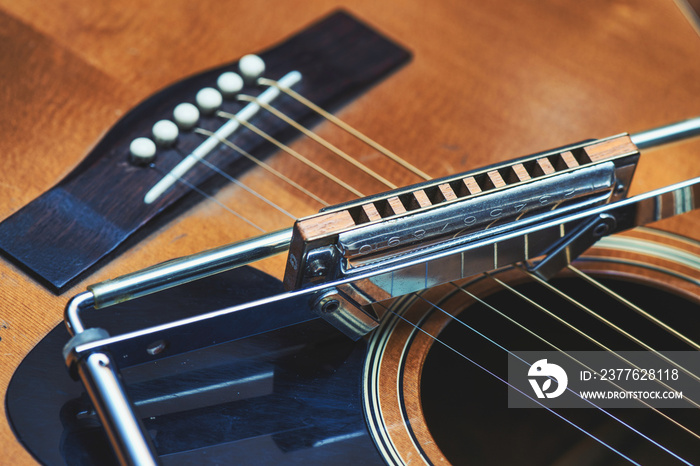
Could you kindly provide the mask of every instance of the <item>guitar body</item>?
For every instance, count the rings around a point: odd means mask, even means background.
[[[700,114],[700,39],[673,1],[603,2],[425,2],[412,0],[404,2],[353,1],[342,6],[414,53],[413,62],[341,111],[342,118],[435,178],[588,138],[641,130]],[[0,220],[8,217],[62,179],[125,112],[156,91],[188,75],[220,65],[276,43],[338,7],[334,1],[288,2],[132,2],[16,2],[1,0],[0,7],[2,106],[0,148],[4,164],[0,182]],[[225,213],[217,203],[204,201],[143,239],[136,246],[59,296],[41,286],[8,259],[0,262],[0,355],[0,384],[4,396],[14,372],[31,350],[60,322],[66,301],[86,285],[180,256],[250,237],[258,233]],[[381,461],[364,423],[363,397],[369,392],[363,342],[355,345],[331,337],[338,359],[327,363],[348,372],[338,382],[350,402],[342,417],[354,412],[349,433],[363,431],[347,444],[358,454],[353,441],[364,442],[368,461]],[[643,154],[631,189],[634,194],[700,175],[699,142],[691,142]],[[317,131],[399,185],[420,181],[409,173],[393,169],[388,161],[330,125],[320,125]],[[319,204],[282,186],[259,171],[251,171],[241,179],[300,218],[319,210]],[[275,155],[269,163],[333,204],[349,200],[352,196],[283,155]],[[287,226],[290,219],[266,214],[237,187],[221,188],[216,199],[271,231]],[[4,462],[29,465],[36,461],[22,446],[3,415],[0,430]],[[657,225],[666,230],[697,238],[700,216],[692,214]],[[292,147],[330,168],[338,163],[310,140],[298,140]],[[347,169],[346,175],[365,195],[385,190],[376,181]],[[284,269],[284,258],[266,260],[259,268],[279,280]],[[645,277],[654,281],[688,296],[683,285],[662,277]],[[322,335],[329,327],[316,321],[302,325],[312,333]],[[395,362],[397,372],[420,381],[411,371]],[[407,425],[389,413],[383,425]],[[406,453],[405,440],[386,441]],[[333,425],[316,439],[332,439]],[[319,419],[329,419],[333,410],[321,412]],[[625,278],[640,271],[616,271]],[[423,451],[435,463],[443,457]],[[697,254],[696,246],[686,244],[685,249]],[[411,393],[395,392],[402,401]],[[313,350],[300,354],[313,359]],[[63,372],[59,353],[55,359]],[[435,329],[448,326],[437,321]],[[287,440],[290,451],[297,445]]]
[[[595,441],[597,437],[632,460],[650,464],[684,464],[632,429],[636,429],[689,462],[698,461],[697,439],[648,409],[614,409],[605,414],[595,409],[557,410],[569,420],[594,434],[591,438],[544,409],[511,409],[506,406],[506,386],[493,375],[506,379],[505,354],[489,340],[512,349],[522,348],[548,350],[547,346],[450,284],[399,300],[371,337],[354,343],[318,318],[309,320],[304,308],[285,307],[284,313],[298,317],[298,323],[273,331],[121,371],[133,402],[164,464],[194,464],[228,462],[239,464],[534,464],[618,464],[621,456]],[[41,463],[56,465],[118,464],[82,385],[70,378],[59,355],[69,333],[60,324],[32,350],[16,371],[7,391],[8,414],[19,439]],[[682,244],[689,257],[697,257],[700,244],[652,230],[642,230],[599,245],[576,263],[581,269],[604,278],[612,288],[639,303],[652,303],[644,308],[697,341],[700,330],[682,327],[693,321],[700,298],[698,282],[699,264],[689,268],[676,251]],[[138,325],[153,326],[168,318],[186,318],[195,308],[202,313],[280,292],[280,282],[265,274],[246,267],[113,307],[110,312],[89,315],[88,325],[126,332]],[[584,337],[562,327],[487,278],[478,276],[461,286],[565,350],[592,351],[599,349]],[[553,281],[559,288],[616,321],[642,339],[666,350],[685,350],[683,345],[613,300],[564,274]],[[512,267],[496,274],[542,304],[596,337],[606,331],[573,306],[556,299]],[[693,431],[700,429],[700,420],[694,408],[672,410],[674,419]],[[605,343],[615,350],[634,350],[634,346],[622,336],[607,333]],[[640,243],[655,254],[627,251]]]

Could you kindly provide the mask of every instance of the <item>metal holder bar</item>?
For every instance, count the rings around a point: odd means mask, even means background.
[[[145,435],[143,426],[133,411],[132,404],[127,395],[116,367],[109,354],[96,352],[80,359],[78,363],[79,374],[95,407],[101,422],[106,431],[120,464],[144,466],[159,464],[155,450],[148,435]]]
[[[289,228],[218,248],[159,264],[121,277],[87,287],[94,294],[95,306],[98,309],[146,295],[229,270],[269,257],[288,250],[293,230]]]
[[[696,117],[691,119],[637,133],[630,136],[632,141],[640,150],[654,147],[691,138],[700,135],[700,117]]]
[[[158,463],[154,448],[135,413],[126,393],[117,367],[107,351],[108,346],[118,350],[121,342],[142,342],[160,332],[179,331],[184,326],[197,326],[208,320],[210,327],[241,310],[252,309],[263,313],[272,306],[289,299],[303,299],[310,303],[329,289],[358,280],[369,278],[371,274],[346,278],[338,282],[277,296],[245,306],[213,312],[194,319],[188,319],[118,337],[108,337],[104,331],[84,328],[80,315],[86,309],[108,306],[227,270],[282,252],[290,246],[291,230],[283,230],[253,239],[162,264],[114,280],[91,286],[89,291],[76,296],[67,304],[65,320],[70,332],[74,335],[64,350],[64,356],[69,367],[80,375],[121,464],[128,465],[154,465]],[[601,215],[611,212],[625,220],[618,226],[620,230],[688,211],[700,206],[700,178],[640,196],[546,222],[543,228],[550,228],[557,222],[584,222],[587,215]],[[688,121],[632,135],[632,140],[642,149],[700,134],[700,117]],[[535,233],[537,225],[524,230],[520,230],[479,241],[474,245],[469,244],[455,245],[462,252],[488,246],[506,236],[510,238]],[[384,273],[416,264],[389,265]],[[184,351],[196,349],[197,343],[180,347]]]
[[[80,311],[94,305],[92,293],[87,292],[74,297],[69,303],[66,310],[66,320],[69,331],[74,334],[63,350],[67,365],[78,374],[94,406],[120,464],[132,466],[153,466],[160,464],[149,436],[147,435],[139,418],[135,415],[132,404],[128,397],[117,368],[109,353],[97,350],[83,354],[76,354],[75,347],[88,341],[101,340],[109,336],[105,330],[92,328],[85,330],[79,316]]]

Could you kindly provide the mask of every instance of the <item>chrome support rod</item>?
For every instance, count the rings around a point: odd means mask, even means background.
[[[283,252],[287,250],[292,236],[292,229],[289,228],[189,256],[168,261],[121,277],[87,287],[94,294],[94,307],[98,309],[139,297],[242,266]]]
[[[694,118],[630,135],[632,142],[641,150],[686,139],[700,135],[700,117]]]
[[[421,290],[426,287],[492,270],[494,264],[495,250],[499,244],[513,246],[502,251],[499,261],[504,265],[526,260],[529,256],[525,252],[526,243],[531,257],[539,256],[552,246],[552,237],[559,238],[560,226],[564,223],[566,231],[573,231],[576,226],[595,216],[610,215],[616,219],[614,228],[604,234],[612,234],[684,213],[700,208],[700,177],[630,198],[543,222],[533,222],[531,226],[494,231],[494,235],[474,241],[467,238],[456,238],[452,244],[437,245],[411,257],[401,257],[386,261],[375,268],[362,270],[358,273],[349,273],[335,280],[224,309],[220,309],[184,319],[99,340],[89,341],[75,346],[75,352],[78,356],[107,348],[115,354],[128,355],[119,363],[122,368],[189,351],[197,350],[210,345],[213,340],[218,344],[240,337],[238,326],[242,314],[251,313],[263,318],[278,309],[284,310],[275,319],[283,318],[291,307],[307,305],[331,289],[343,290],[346,285],[360,286],[364,280],[372,280],[372,291],[365,294],[366,299],[373,300],[375,291],[383,300],[388,293],[378,287],[394,279],[402,283],[401,289],[390,293],[390,297]],[[168,341],[177,352],[168,351],[153,355],[143,350],[151,343],[160,340]],[[445,272],[428,283],[424,275],[416,273],[419,267],[423,271],[427,262],[438,264],[438,269]],[[455,264],[460,263],[462,254],[475,260],[464,261],[463,269],[450,266],[443,261],[455,260]],[[448,275],[452,271],[461,276]]]
[[[149,436],[145,432],[141,423],[134,413],[132,407],[114,363],[107,353],[95,352],[81,359],[78,363],[78,371],[98,414],[101,422],[106,431],[120,464],[132,466],[155,466],[160,464]]]
[[[85,331],[83,324],[80,318],[80,314],[83,310],[94,306],[94,295],[88,291],[79,294],[72,298],[67,305],[64,314],[64,320],[68,330],[71,335],[74,336]]]
[[[105,430],[120,464],[126,466],[154,466],[160,464],[155,449],[140,420],[136,415],[123,384],[117,367],[110,355],[101,347],[85,354],[77,354],[76,347],[89,342],[97,341],[110,337],[105,330],[97,328],[85,329],[80,317],[80,311],[93,306],[94,302],[92,292],[84,292],[74,297],[66,307],[65,320],[69,331],[73,336],[64,348],[63,353],[67,365],[79,375]]]
[[[98,309],[122,302],[222,272],[284,252],[289,248],[292,232],[290,228],[200,253],[166,262],[134,273],[93,285],[87,288],[94,294],[94,307]],[[641,149],[648,148],[700,135],[700,117],[634,134],[630,136],[634,144]]]
[[[134,412],[123,385],[117,368],[105,348],[114,349],[126,341],[148,339],[153,331],[167,332],[177,330],[179,325],[206,326],[208,331],[212,331],[212,325],[234,313],[236,309],[220,311],[199,317],[191,322],[174,322],[157,329],[146,329],[134,334],[110,338],[102,329],[85,329],[79,315],[83,309],[105,307],[231,269],[283,252],[289,248],[293,230],[286,229],[238,243],[160,264],[138,272],[91,286],[88,291],[74,297],[66,308],[65,320],[69,330],[74,336],[63,351],[69,366],[77,369],[104,426],[121,464],[126,465],[156,465],[158,460],[153,446]],[[612,209],[622,210],[620,218],[626,218],[627,228],[694,209],[700,204],[700,178],[641,196],[596,209],[590,212],[596,214]],[[700,118],[687,121],[632,135],[632,141],[641,149],[700,135]],[[387,271],[391,273],[412,264],[388,265]],[[296,291],[303,298],[324,289]],[[213,328],[228,332],[230,327],[225,325]],[[198,341],[191,341],[189,349],[196,349]],[[365,277],[346,277],[347,282]],[[271,297],[272,302],[285,296]],[[530,232],[516,232],[512,234],[526,234]]]

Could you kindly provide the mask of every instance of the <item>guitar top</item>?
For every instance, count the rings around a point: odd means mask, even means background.
[[[359,1],[344,2],[341,6],[411,52],[413,61],[343,109],[340,117],[434,178],[444,177],[516,157],[591,138],[638,131],[700,114],[700,37],[672,0],[567,2],[489,2]],[[289,2],[133,1],[115,3],[61,0],[50,2],[0,0],[0,108],[0,151],[4,165],[0,178],[0,220],[6,219],[46,191],[74,169],[107,130],[130,109],[159,90],[183,78],[236,60],[242,56],[272,46],[340,7],[340,2],[313,0],[300,5]],[[209,248],[255,236],[260,232],[226,212],[222,203],[268,231],[289,227],[293,221],[278,212],[263,214],[259,202],[235,186],[222,187],[214,200],[205,200],[146,235],[135,246],[58,296],[34,280],[7,256],[0,261],[0,386],[3,397],[13,373],[24,357],[62,318],[66,301],[89,284]],[[700,175],[699,141],[642,154],[629,194],[635,194]],[[330,124],[322,124],[317,132],[401,187],[422,180],[409,170],[396,170],[388,161]],[[316,213],[323,205],[256,170],[240,179],[299,219]],[[274,156],[268,163],[331,204],[353,201],[355,196],[288,157]],[[311,140],[297,140],[291,147],[351,181],[366,196],[388,189],[375,179],[335,160]],[[16,439],[3,414],[0,427],[3,462],[32,465],[35,461]],[[698,239],[700,217],[694,215],[659,223],[659,227]],[[264,261],[259,268],[281,280],[285,266],[284,256]]]

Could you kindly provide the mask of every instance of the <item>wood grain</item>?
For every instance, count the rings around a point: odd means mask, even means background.
[[[603,137],[625,131],[634,132],[700,114],[700,39],[671,0],[566,2],[555,0],[537,2],[403,1],[353,0],[341,4],[414,52],[414,63],[340,113],[341,117],[433,176],[442,176],[592,137]],[[0,151],[4,164],[0,182],[0,220],[5,218],[50,187],[73,168],[120,115],[158,89],[181,78],[273,44],[341,5],[334,0],[235,2],[160,0],[154,2],[63,0],[53,2],[0,0],[0,129]],[[190,214],[175,221],[60,298],[48,293],[7,262],[0,264],[2,303],[0,309],[0,384],[3,393],[17,363],[60,320],[67,297],[85,288],[86,284],[255,234],[212,202],[203,204]],[[700,174],[697,141],[643,154],[632,191],[637,193]],[[318,133],[399,185],[420,181],[328,124],[320,128]],[[317,204],[256,170],[243,180],[300,217],[318,210]],[[334,204],[350,198],[326,179],[310,176],[306,168],[284,156],[276,156],[270,163]],[[367,195],[383,189],[378,183],[339,162],[310,142],[299,141],[293,148],[347,177]],[[260,204],[233,187],[220,191],[218,199],[271,230],[287,225],[288,219],[278,215],[262,215]],[[0,434],[4,462],[29,465],[33,460],[16,441],[3,415]],[[665,223],[666,227],[697,236],[700,219],[695,213],[687,219]],[[283,258],[265,262],[262,268],[279,276],[283,270]]]

